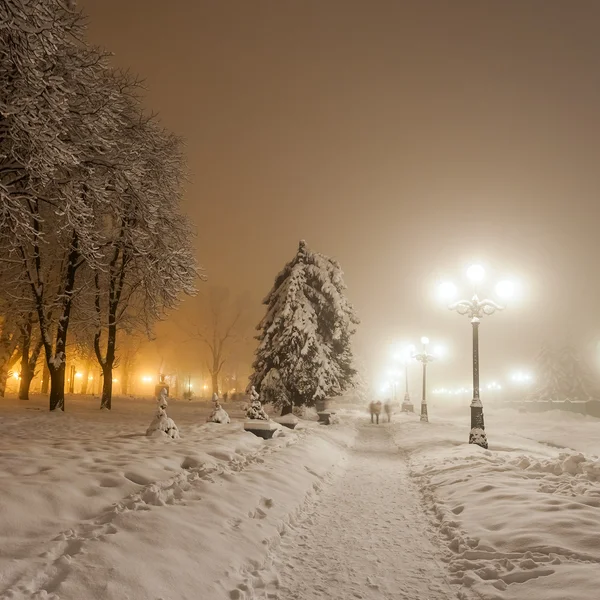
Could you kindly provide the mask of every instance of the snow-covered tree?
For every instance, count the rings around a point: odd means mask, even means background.
[[[112,135],[121,140],[119,153],[110,166],[112,177],[110,194],[113,201],[106,205],[102,220],[103,252],[107,260],[90,265],[94,272],[96,331],[94,342],[97,357],[104,375],[101,402],[101,408],[111,409],[113,369],[117,355],[117,329],[151,331],[153,323],[178,305],[182,294],[193,295],[195,291],[194,283],[198,273],[192,245],[193,236],[189,222],[181,213],[180,203],[183,177],[183,160],[180,140],[162,129],[154,120],[144,118],[137,106],[125,109],[121,118],[124,127],[115,129]]]
[[[162,389],[157,398],[157,411],[154,418],[151,423],[146,432],[147,436],[158,434],[159,435],[165,435],[171,438],[176,439],[180,437],[178,428],[172,419],[167,414],[166,410],[168,406],[167,393],[165,389]]]
[[[546,344],[541,350],[537,358],[536,374],[537,386],[531,396],[532,399],[541,401],[588,400],[594,395],[595,386],[591,372],[577,350],[570,345],[557,351]]]
[[[83,264],[91,264],[101,258],[101,229],[98,224],[99,206],[109,201],[107,192],[112,179],[104,161],[118,150],[119,141],[112,134],[119,123],[121,91],[114,83],[120,77],[109,68],[104,55],[85,43],[82,16],[60,0],[8,0],[0,4],[0,143],[0,188],[2,212],[0,216],[0,261],[12,263],[20,259],[23,269],[17,282],[27,284],[36,313],[51,381],[50,410],[64,409],[64,391],[68,329],[78,288],[76,278]]]
[[[561,389],[563,376],[557,354],[550,345],[544,344],[540,350],[536,359],[536,376],[537,386],[532,395],[532,399],[549,401],[552,400],[559,400],[562,394]]]
[[[592,373],[579,352],[572,346],[566,346],[560,353],[559,358],[562,369],[564,386],[563,391],[566,399],[571,400],[588,401],[594,396],[595,384]]]
[[[251,402],[246,412],[246,416],[250,419],[269,420],[269,418],[262,406],[259,395],[253,385],[250,390],[250,398]]]
[[[147,326],[176,304],[181,293],[191,292],[196,273],[189,226],[179,209],[182,176],[181,141],[162,130],[154,120],[143,117],[137,82],[128,75],[110,68],[103,53],[85,43],[84,18],[62,0],[7,0],[0,4],[0,227],[0,261],[12,265],[19,259],[23,266],[13,284],[26,284],[36,313],[51,381],[50,410],[64,409],[64,390],[68,331],[76,302],[84,289],[95,286],[95,317],[98,336],[97,352],[104,374],[103,405],[109,408],[117,329],[128,307],[136,304],[133,313]],[[101,336],[105,335],[105,348],[101,348]]]
[[[230,355],[231,348],[240,340],[240,333],[245,327],[244,318],[247,304],[244,297],[231,298],[228,288],[211,287],[206,294],[199,295],[198,300],[199,309],[198,322],[195,326],[194,336],[204,343],[208,352],[207,361],[207,367],[211,377],[213,395],[221,392],[219,384],[223,368]],[[189,324],[186,324],[186,330],[189,330]]]
[[[230,423],[230,418],[227,412],[223,408],[220,403],[218,399],[214,401],[214,407],[212,412],[208,418],[207,417],[207,422],[210,422],[226,424]]]
[[[283,415],[291,412],[294,406],[312,406],[319,400],[342,393],[352,385],[355,372],[351,344],[351,338],[359,321],[352,306],[346,297],[342,270],[336,261],[324,255],[310,251],[305,242],[301,241],[296,255],[277,276],[273,288],[263,302],[268,310],[257,328],[260,332],[257,338],[259,342],[250,382],[265,400],[281,408]]]

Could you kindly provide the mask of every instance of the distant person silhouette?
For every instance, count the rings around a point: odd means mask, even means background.
[[[381,413],[382,403],[379,401],[372,401],[369,406],[371,418],[371,423],[379,424],[379,417]]]
[[[392,404],[390,399],[387,399],[384,403],[384,410],[387,416],[387,423],[391,422],[392,408]]]

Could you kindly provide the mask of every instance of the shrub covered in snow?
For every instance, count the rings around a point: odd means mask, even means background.
[[[168,405],[166,391],[163,387],[157,399],[157,411],[153,420],[147,430],[146,435],[149,436],[157,434],[160,435],[165,435],[171,438],[176,439],[180,437],[178,428],[172,419],[167,416],[166,409]]]
[[[230,418],[227,412],[223,408],[220,404],[218,398],[215,402],[214,408],[211,414],[207,419],[207,422],[211,422],[218,423],[227,424],[231,422]]]
[[[251,403],[246,412],[247,418],[255,420],[269,420],[268,416],[262,407],[259,396],[254,387],[252,386],[250,393]]]

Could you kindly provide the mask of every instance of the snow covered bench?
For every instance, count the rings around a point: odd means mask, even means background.
[[[289,414],[273,419],[278,423],[288,428],[293,429],[298,425],[299,420],[294,414],[290,413]]]
[[[318,415],[319,422],[325,424],[325,425],[329,425],[333,423],[336,417],[334,416],[336,415],[335,411],[327,410],[317,413]]]
[[[244,423],[244,430],[252,433],[255,435],[264,439],[268,439],[272,438],[275,431],[281,427],[273,421],[269,420],[250,419]]]

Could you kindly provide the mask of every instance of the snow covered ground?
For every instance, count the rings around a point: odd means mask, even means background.
[[[569,413],[521,414],[511,410],[485,409],[490,450],[468,445],[469,408],[430,406],[430,424],[420,424],[416,415],[395,415],[392,424],[371,425],[363,411],[342,410],[341,424],[328,427],[304,420],[296,431],[283,430],[280,436],[267,442],[244,431],[241,407],[224,406],[232,417],[231,425],[205,424],[211,405],[173,400],[167,409],[183,436],[177,440],[149,438],[143,435],[155,411],[154,401],[117,398],[112,412],[99,412],[96,399],[68,397],[66,414],[47,414],[45,400],[0,400],[0,599],[219,600],[348,598],[417,600],[453,598],[496,600],[591,600],[599,597],[600,577],[600,420]]]
[[[575,414],[556,411],[542,414],[523,414],[512,410],[486,409],[489,450],[464,444],[468,431],[468,412],[430,410],[430,424],[422,425],[414,418],[406,417],[393,427],[396,444],[409,455],[412,474],[425,497],[425,504],[445,541],[448,551],[446,558],[451,581],[462,586],[458,597],[492,600],[592,600],[600,596],[600,420]]]

